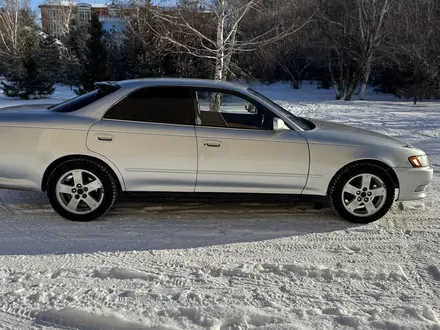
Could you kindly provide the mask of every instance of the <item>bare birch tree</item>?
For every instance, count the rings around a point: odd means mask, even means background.
[[[316,41],[317,47],[321,49],[322,59],[330,74],[331,79],[336,95],[336,99],[351,100],[361,76],[355,52],[355,46],[358,41],[356,37],[356,27],[355,8],[353,0],[334,0],[330,1],[324,0],[318,0],[318,5],[319,11],[317,25],[321,37]]]
[[[321,0],[319,6],[320,14],[318,23],[323,37],[321,47],[327,54],[326,61],[336,93],[338,99],[351,100],[361,82],[360,98],[364,100],[367,83],[369,79],[372,67],[377,57],[377,50],[384,41],[387,34],[384,24],[392,5],[397,0],[335,0],[329,1]]]
[[[359,61],[361,65],[362,73],[360,96],[361,101],[365,99],[366,89],[372,67],[377,55],[377,50],[384,41],[387,32],[384,28],[384,24],[388,14],[395,0],[356,0],[358,14],[359,38],[360,42]]]
[[[403,0],[397,4],[390,26],[392,32],[388,38],[386,48],[384,51],[389,61],[388,66],[396,70],[395,75],[397,74],[398,86],[394,86],[395,92],[400,96],[412,98],[415,103],[425,97],[440,97],[440,91],[440,4],[434,0]],[[406,14],[411,12],[411,16]]]
[[[264,8],[261,0],[207,0],[199,2],[199,6],[180,6],[172,10],[166,10],[155,6],[152,19],[160,24],[153,26],[151,21],[144,20],[158,37],[174,47],[174,52],[184,52],[196,57],[207,59],[212,61],[214,68],[213,79],[218,80],[226,80],[228,76],[233,70],[232,58],[236,54],[255,51],[258,46],[279,40],[298,31],[311,21],[311,16],[301,21],[302,17],[289,22],[282,21],[275,23],[268,29],[258,34],[246,35],[242,33],[241,27],[246,17],[252,13],[262,13]]]
[[[24,27],[24,23],[21,16],[21,10],[23,7],[27,7],[27,2],[24,3],[20,0],[1,0],[0,3],[0,61],[4,62],[4,61],[17,56],[20,40],[19,36],[21,31]]]

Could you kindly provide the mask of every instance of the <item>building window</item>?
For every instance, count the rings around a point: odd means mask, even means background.
[[[49,8],[47,11],[48,19],[52,21],[61,21],[62,17],[61,13],[61,9],[57,8]]]
[[[45,16],[46,26],[46,30],[45,32],[50,35],[54,36],[59,39],[62,35],[62,25],[63,21],[62,12],[60,8],[48,8],[46,12],[46,18]]]
[[[80,25],[86,25],[90,22],[91,18],[91,12],[89,11],[84,11],[82,10],[78,12],[78,21]]]

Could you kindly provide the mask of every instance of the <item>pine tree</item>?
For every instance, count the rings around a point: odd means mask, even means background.
[[[40,48],[41,68],[42,72],[46,77],[48,79],[55,82],[60,82],[62,78],[61,69],[61,57],[62,53],[61,50],[61,46],[57,40],[52,36],[42,35],[40,39]]]
[[[45,63],[47,53],[42,51],[40,47],[38,34],[31,34],[24,39],[19,56],[11,62],[10,68],[5,76],[8,82],[2,82],[2,88],[6,96],[28,99],[31,97],[46,97],[54,92],[53,86],[56,81],[49,68]]]
[[[82,63],[86,62],[85,55],[85,44],[86,34],[81,30],[77,29],[76,21],[73,19],[71,20],[69,34],[67,35],[65,43],[65,47],[62,58],[63,58],[63,64],[61,68],[61,78],[60,82],[71,87],[76,86],[80,86],[83,67]]]
[[[51,61],[56,57],[54,48],[50,45],[51,52],[40,44],[40,35],[37,30],[34,17],[31,12],[24,10],[20,10],[20,22],[23,28],[20,28],[18,37],[19,43],[16,53],[10,59],[6,68],[5,77],[8,82],[2,82],[2,88],[6,96],[15,97],[20,97],[26,99],[33,97],[46,97],[54,92],[54,87],[55,79],[51,74],[50,66],[45,64],[46,61]]]
[[[107,62],[108,78],[113,81],[117,81],[121,80],[137,78],[137,60],[135,47],[132,40],[124,33],[120,31],[110,31],[105,34],[105,45],[107,53]]]
[[[82,94],[94,90],[94,86],[95,82],[100,81],[107,80],[108,76],[106,70],[106,63],[107,55],[103,39],[104,31],[98,16],[99,15],[93,14],[91,19],[88,38],[86,44],[85,55],[85,59],[82,63],[80,82],[81,87],[75,92],[78,94]]]

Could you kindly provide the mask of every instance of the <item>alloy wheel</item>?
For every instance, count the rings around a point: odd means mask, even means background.
[[[88,171],[79,169],[68,171],[68,172],[61,176],[56,185],[56,197],[60,205],[66,210],[72,213],[80,215],[88,214],[96,210],[101,204],[104,198],[104,190],[103,185],[96,175]]]
[[[366,173],[363,173],[352,178],[347,181],[342,190],[342,196],[343,205],[347,211],[353,215],[360,217],[367,217],[373,215],[379,211],[386,202],[387,194],[387,190],[382,179],[375,175]]]

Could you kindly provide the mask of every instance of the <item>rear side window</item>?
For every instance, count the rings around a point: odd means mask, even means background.
[[[129,95],[117,104],[108,110],[103,118],[110,119],[155,123],[189,125],[194,125],[194,110],[192,101],[190,88],[180,87],[151,87],[138,90]]]

